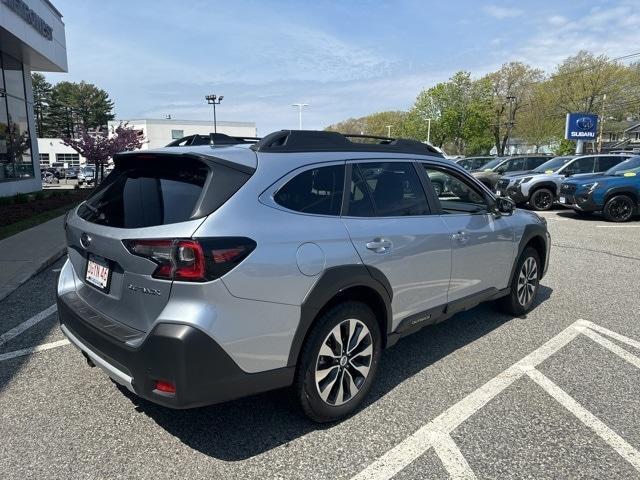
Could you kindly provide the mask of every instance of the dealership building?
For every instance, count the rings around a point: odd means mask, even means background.
[[[61,14],[48,0],[0,0],[0,182],[0,196],[6,196],[21,192],[29,192],[41,189],[41,184],[38,149],[35,127],[31,78],[31,71],[60,72],[67,72],[67,59],[65,29]]]
[[[151,149],[163,147],[175,140],[195,134],[208,135],[213,131],[213,122],[209,120],[183,120],[168,118],[164,119],[131,119],[127,120],[121,119],[109,122],[109,132],[113,131],[120,123],[125,123],[130,127],[139,131],[144,138],[142,149]],[[257,137],[256,122],[225,121],[216,121],[216,132],[238,137]]]

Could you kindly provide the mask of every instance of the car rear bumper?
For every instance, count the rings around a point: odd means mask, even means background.
[[[291,385],[295,368],[281,368],[258,373],[246,373],[231,358],[210,336],[193,326],[174,323],[161,323],[156,325],[140,344],[135,346],[117,339],[93,325],[90,318],[83,318],[82,311],[73,307],[76,303],[76,292],[68,292],[58,297],[58,313],[62,331],[72,343],[86,355],[95,365],[100,367],[115,381],[139,396],[158,404],[173,408],[190,408],[217,403]],[[155,390],[156,380],[168,381],[176,386],[176,394],[169,394]]]

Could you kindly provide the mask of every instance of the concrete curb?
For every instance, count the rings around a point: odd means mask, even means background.
[[[0,288],[0,301],[2,301],[22,285],[54,263],[66,254],[67,249],[65,245],[52,255],[41,262],[37,268],[28,271],[22,276]]]

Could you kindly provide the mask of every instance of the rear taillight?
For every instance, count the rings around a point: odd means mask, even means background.
[[[160,279],[201,282],[216,279],[227,273],[248,256],[255,249],[256,244],[253,240],[243,237],[220,237],[216,238],[188,239],[132,240],[123,240],[123,243],[130,253],[150,260],[158,265],[152,276]]]

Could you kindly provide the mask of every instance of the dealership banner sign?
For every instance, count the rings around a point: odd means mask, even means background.
[[[597,130],[598,116],[594,114],[580,113],[570,113],[566,116],[565,139],[570,140],[595,141],[597,136]]]

